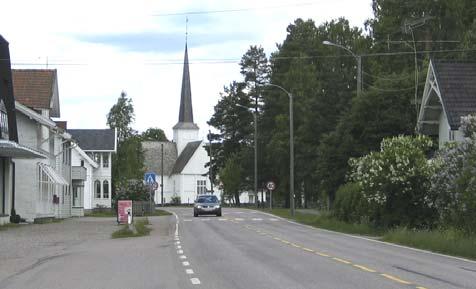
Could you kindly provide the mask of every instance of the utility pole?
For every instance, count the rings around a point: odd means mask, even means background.
[[[209,155],[210,159],[209,168],[209,175],[211,187],[211,193],[214,194],[213,184],[212,167],[212,139],[211,130],[209,130]]]
[[[164,168],[163,164],[164,156],[164,145],[165,144],[161,143],[161,185],[160,183],[161,191],[161,205],[164,206],[163,189],[163,182]]]
[[[254,189],[256,198],[256,202],[259,207],[258,196],[258,160],[257,162],[258,154],[258,145],[257,141],[258,137],[257,116],[258,112],[256,106],[254,113],[253,112],[254,120]],[[260,201],[263,201],[263,193],[262,196],[262,200]]]

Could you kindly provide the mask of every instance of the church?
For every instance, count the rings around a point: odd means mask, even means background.
[[[190,78],[187,45],[185,45],[185,50],[180,104],[178,122],[173,128],[173,139],[171,142],[151,141],[143,141],[142,146],[144,153],[144,164],[146,172],[151,172],[156,174],[156,181],[159,185],[154,195],[154,200],[156,204],[180,203],[185,204],[192,204],[198,195],[209,193],[211,188],[210,181],[207,176],[208,170],[205,165],[209,160],[206,144],[199,137],[199,127],[193,122],[193,115]],[[161,202],[161,186],[163,186],[163,199]],[[215,193],[220,199],[220,194]]]

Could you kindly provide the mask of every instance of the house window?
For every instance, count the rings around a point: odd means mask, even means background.
[[[8,131],[8,119],[5,107],[4,106],[3,101],[0,100],[0,139],[8,139],[9,134]]]
[[[107,153],[103,153],[102,156],[102,165],[104,168],[108,168],[109,166],[109,154]]]
[[[102,163],[101,162],[101,154],[99,153],[94,153],[93,156],[93,160],[98,164]]]
[[[207,192],[206,185],[206,180],[197,180],[197,192],[200,196],[200,194],[205,194]]]
[[[453,130],[449,130],[449,141],[454,141],[454,131]]]
[[[105,199],[109,198],[109,184],[107,180],[103,181],[103,198],[105,198]]]
[[[96,180],[94,184],[95,190],[95,197],[97,198],[101,198],[101,182],[98,180]]]

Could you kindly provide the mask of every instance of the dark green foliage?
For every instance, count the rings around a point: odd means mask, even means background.
[[[168,141],[168,140],[163,130],[159,128],[148,128],[146,131],[142,132],[140,136],[142,140],[147,141],[164,141],[164,142]]]
[[[173,195],[171,198],[171,202],[170,200],[171,205],[179,205],[181,204],[181,200],[180,196],[176,195]]]
[[[219,175],[223,186],[223,196],[225,200],[235,201],[236,206],[240,204],[239,198],[240,194],[240,190],[242,186],[242,169],[240,163],[240,156],[236,154],[229,157],[226,162],[224,167],[220,171]]]
[[[119,142],[123,141],[129,137],[134,134],[134,132],[131,127],[131,125],[135,118],[134,114],[134,110],[131,98],[128,98],[126,92],[123,91],[118,99],[116,104],[113,105],[109,112],[107,116],[107,125],[111,128],[115,128],[117,131],[117,137]]]
[[[337,191],[332,213],[339,220],[351,223],[368,223],[368,218],[365,217],[368,216],[368,203],[363,194],[361,189],[358,184],[351,182],[341,186]]]
[[[118,144],[117,152],[113,155],[112,162],[112,176],[113,182],[116,188],[118,183],[133,179],[140,180],[143,178],[144,170],[143,166],[144,158],[141,144],[142,140],[139,136],[133,135],[124,140]]]
[[[120,184],[126,184],[128,180],[141,180],[144,172],[143,161],[144,163],[144,158],[141,143],[142,139],[131,126],[134,119],[134,110],[131,98],[128,98],[126,93],[122,92],[116,104],[114,104],[107,116],[107,123],[111,128],[115,128],[117,131],[117,152],[112,157],[112,175],[113,197],[117,190],[122,190],[125,188],[119,188]]]

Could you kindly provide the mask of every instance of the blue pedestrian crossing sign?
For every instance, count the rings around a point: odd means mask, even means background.
[[[146,184],[151,185],[156,182],[156,174],[152,172],[149,172],[144,174],[144,180]]]

